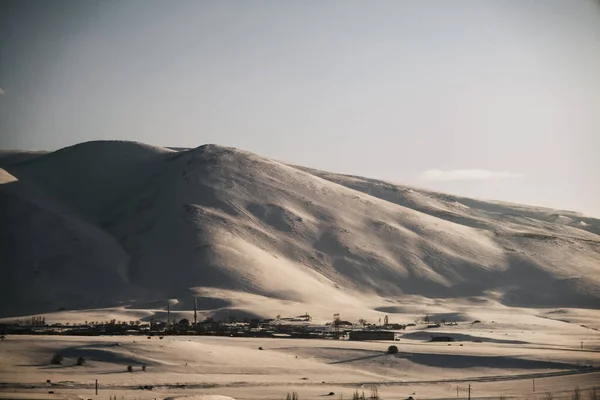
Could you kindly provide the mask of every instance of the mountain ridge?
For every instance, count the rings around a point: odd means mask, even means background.
[[[31,158],[0,152],[0,167],[17,180],[0,185],[1,223],[10,228],[1,234],[12,246],[0,245],[0,257],[7,292],[0,300],[0,317],[101,304],[109,307],[163,298],[179,299],[183,308],[191,293],[212,295],[223,304],[250,309],[243,299],[232,303],[231,297],[251,295],[293,306],[339,307],[345,304],[372,309],[369,302],[387,303],[408,296],[421,296],[425,299],[483,297],[507,306],[600,308],[600,220],[561,211],[478,200],[426,191],[367,178],[330,173],[274,161],[243,150],[210,144],[187,150],[177,150],[130,142],[87,142]],[[34,263],[40,271],[31,273],[40,282],[51,281],[55,287],[26,291],[29,300],[21,299],[17,289],[24,286]],[[82,246],[49,240],[54,229],[62,230]],[[86,283],[78,269],[97,275],[102,285]],[[49,306],[40,308],[36,296],[44,299]],[[75,291],[83,300],[71,300]]]

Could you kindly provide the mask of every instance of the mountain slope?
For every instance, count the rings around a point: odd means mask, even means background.
[[[515,229],[521,229],[525,227],[529,229],[540,228],[544,230],[557,231],[561,232],[568,236],[581,236],[581,230],[600,235],[600,220],[570,211],[558,210],[502,202],[484,201],[412,188],[374,179],[330,173],[303,167],[295,167],[339,184],[388,201],[430,214],[451,221],[478,228],[488,228],[496,222],[508,223],[515,222]],[[597,236],[591,236],[591,240],[597,240]]]
[[[0,252],[3,280],[15,288],[24,285],[16,273],[26,265],[46,265],[51,253],[28,254],[25,250],[32,242],[62,250],[60,265],[75,263],[76,254],[90,258],[80,269],[99,271],[97,293],[111,293],[111,305],[164,298],[179,299],[181,308],[189,307],[190,290],[204,296],[210,305],[213,297],[238,306],[253,295],[258,299],[302,306],[363,307],[373,302],[395,301],[410,295],[432,298],[466,298],[476,296],[509,305],[600,308],[600,222],[579,215],[452,197],[357,177],[350,177],[286,165],[240,150],[210,145],[188,150],[163,149],[131,142],[89,142],[20,162],[0,161],[0,165],[14,178],[0,187],[4,223],[15,213],[22,216],[6,234],[15,250]],[[97,238],[92,249],[81,249],[68,243],[54,243],[54,231],[66,228],[79,239],[92,235]],[[65,219],[35,226],[33,208],[49,215],[61,214]],[[27,294],[29,311],[36,312],[36,296],[49,299],[43,288]],[[70,271],[62,289],[66,293],[85,279]],[[90,294],[90,299],[73,301],[69,307],[78,307],[102,296]],[[25,301],[16,291],[9,294],[16,305]],[[113,279],[123,284],[123,290],[111,288]],[[0,311],[5,315],[16,314],[8,306]]]
[[[80,307],[85,308],[105,307],[114,304],[115,297],[128,292],[130,286],[127,277],[128,256],[111,235],[96,227],[64,212],[50,199],[0,169],[2,179],[0,186],[0,261],[1,268],[0,291],[0,315],[20,315],[33,312],[50,312],[60,308]]]

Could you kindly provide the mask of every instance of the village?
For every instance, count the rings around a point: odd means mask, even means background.
[[[187,319],[173,320],[168,316],[166,321],[151,319],[147,321],[134,320],[130,321],[86,321],[80,324],[68,323],[46,323],[45,317],[33,317],[0,323],[0,334],[4,337],[9,334],[93,336],[108,335],[135,335],[152,337],[157,336],[161,337],[169,335],[197,335],[239,337],[288,338],[354,340],[396,340],[396,331],[403,330],[416,324],[407,324],[389,323],[387,316],[377,324],[371,324],[362,319],[355,323],[341,319],[339,314],[335,314],[333,320],[324,324],[314,324],[309,314],[299,316],[293,317],[278,316],[273,319],[246,319],[239,321],[231,317],[227,320],[218,320],[208,317],[202,321],[191,321]]]

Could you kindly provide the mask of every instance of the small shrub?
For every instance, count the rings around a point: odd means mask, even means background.
[[[371,394],[369,398],[371,400],[378,400],[380,399],[378,393],[378,389],[376,386],[372,386],[371,389]]]
[[[392,345],[388,347],[387,353],[390,354],[396,354],[398,353],[398,349],[397,346],[393,345]]]
[[[63,360],[64,359],[62,355],[58,354],[56,354],[52,357],[51,362],[51,364],[54,365],[61,365]]]
[[[130,365],[127,366],[127,371],[131,373],[132,371],[133,373],[133,367]]]
[[[298,400],[299,398],[298,394],[295,392],[291,392],[293,393],[288,393],[286,397],[286,400]]]
[[[553,394],[550,392],[546,392],[545,396],[545,400],[553,400]]]
[[[366,399],[365,395],[363,390],[362,394],[359,394],[358,390],[356,390],[354,394],[353,392],[352,400],[366,400]]]
[[[77,360],[77,365],[79,366],[83,366],[85,363],[85,359],[83,357],[79,357]]]

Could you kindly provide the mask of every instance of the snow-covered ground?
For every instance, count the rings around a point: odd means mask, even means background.
[[[149,339],[144,336],[82,337],[48,336],[9,336],[0,343],[0,397],[107,399],[112,395],[129,399],[169,398],[182,396],[221,395],[241,399],[283,399],[288,392],[296,391],[302,399],[317,399],[332,392],[350,399],[355,389],[370,395],[371,387],[376,386],[382,399],[417,398],[456,398],[457,390],[460,398],[466,398],[469,384],[474,398],[494,397],[545,398],[549,391],[556,398],[568,398],[578,386],[588,399],[589,390],[600,381],[600,335],[598,331],[555,320],[528,316],[518,316],[508,312],[492,315],[495,319],[473,324],[471,320],[431,330],[420,324],[401,333],[400,340],[395,342],[358,342],[354,341],[182,336],[153,337]],[[448,335],[458,340],[451,343],[429,343],[430,335]],[[49,365],[54,353],[64,355],[63,365]],[[398,345],[398,355],[385,354],[390,344]],[[75,365],[77,357],[85,357],[85,366]],[[100,388],[98,397],[93,393],[96,378]],[[126,372],[127,365],[133,365],[133,373]],[[150,384],[152,390],[140,389]]]

